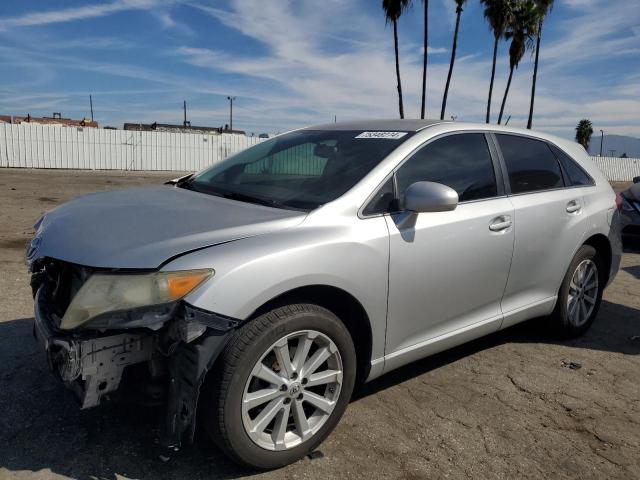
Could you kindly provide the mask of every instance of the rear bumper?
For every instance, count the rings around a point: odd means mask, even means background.
[[[611,265],[607,285],[611,284],[617,274],[620,267],[623,251],[621,231],[622,231],[623,221],[621,214],[616,209],[612,216],[610,231],[608,237],[611,248]]]
[[[150,360],[154,351],[155,338],[152,334],[140,333],[95,334],[90,337],[83,337],[58,330],[48,314],[42,289],[39,289],[35,296],[34,327],[34,335],[45,352],[49,367],[55,377],[63,383],[75,393],[83,409],[98,405],[103,396],[118,389],[124,369],[128,366]]]

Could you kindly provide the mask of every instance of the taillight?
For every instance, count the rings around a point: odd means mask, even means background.
[[[623,208],[624,202],[623,198],[620,193],[617,193],[615,199],[615,203],[618,210],[620,210]]]

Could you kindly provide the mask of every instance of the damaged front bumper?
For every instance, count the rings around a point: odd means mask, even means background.
[[[38,341],[45,350],[49,366],[54,375],[75,393],[83,409],[99,405],[102,397],[118,389],[125,367],[151,360],[154,352],[155,337],[151,334],[143,333],[122,333],[114,335],[87,337],[57,333],[45,309],[44,293],[41,288],[35,295],[35,314],[34,333]]]
[[[115,392],[127,399],[127,392],[122,392],[123,380],[127,372],[136,369],[136,385],[149,381],[162,386],[159,394],[160,400],[166,407],[162,440],[164,446],[179,447],[183,440],[192,441],[195,430],[196,410],[200,390],[207,373],[226,344],[230,334],[241,322],[237,320],[201,310],[183,302],[175,309],[175,314],[159,329],[107,330],[103,332],[87,329],[76,331],[64,331],[59,329],[49,311],[46,288],[43,284],[35,293],[34,335],[46,353],[48,364],[55,377],[75,393],[83,409],[99,405],[104,397]]]

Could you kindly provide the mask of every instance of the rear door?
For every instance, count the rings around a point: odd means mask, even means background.
[[[502,303],[502,310],[505,315],[504,327],[521,320],[518,313],[535,311],[536,315],[549,313],[553,307],[561,282],[586,230],[586,217],[583,213],[584,201],[581,188],[571,188],[570,178],[566,179],[559,162],[548,143],[526,136],[500,133],[495,135],[504,164],[511,201],[514,207],[515,243],[509,278]]]
[[[413,214],[401,211],[386,217],[390,235],[390,250],[387,349],[389,368],[395,367],[394,360],[405,363],[430,353],[431,344],[455,332],[479,325],[488,333],[499,328],[501,321],[500,303],[508,277],[514,239],[513,207],[504,193],[500,171],[493,160],[485,133],[455,133],[432,140],[411,156],[396,172],[397,198],[402,199],[407,188],[417,181],[432,181],[450,186],[458,192],[459,204],[454,211]]]

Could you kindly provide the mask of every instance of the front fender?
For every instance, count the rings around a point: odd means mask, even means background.
[[[366,219],[356,219],[353,225],[300,227],[286,232],[276,232],[258,237],[239,240],[185,255],[164,266],[163,270],[174,270],[209,267],[215,269],[215,275],[185,299],[188,303],[212,312],[239,319],[249,319],[256,310],[269,301],[293,289],[314,285],[324,285],[339,288],[349,293],[361,303],[370,321],[373,337],[372,354],[374,359],[384,355],[384,334],[386,326],[386,309],[388,280],[389,243],[387,227],[382,217]]]

